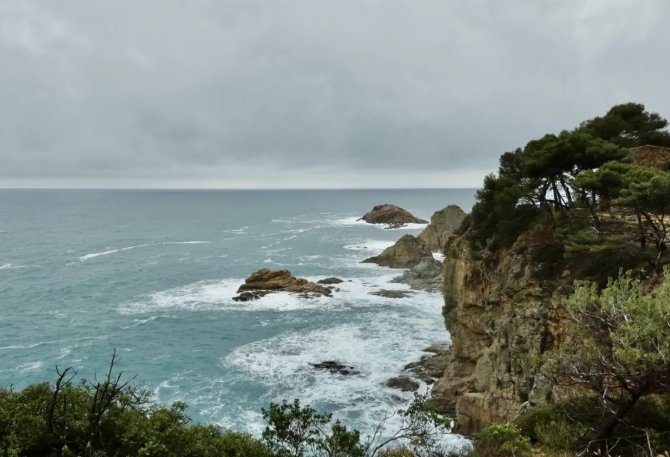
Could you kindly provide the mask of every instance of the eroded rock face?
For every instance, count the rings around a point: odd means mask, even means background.
[[[247,301],[256,299],[271,293],[282,291],[297,293],[304,298],[311,298],[314,296],[330,296],[332,292],[329,288],[325,287],[302,278],[296,278],[287,270],[274,270],[262,269],[249,276],[237,291],[239,295],[233,298],[235,301]]]
[[[426,243],[431,250],[443,252],[447,239],[456,232],[467,215],[461,208],[456,205],[449,205],[443,209],[434,213],[429,224],[418,236],[421,239]]]
[[[425,243],[421,240],[413,236],[408,234],[399,239],[394,245],[384,250],[380,255],[368,258],[362,262],[367,263],[375,263],[381,266],[385,266],[393,268],[410,268],[420,263],[424,257],[432,257],[432,253]]]
[[[411,269],[404,272],[402,276],[395,278],[392,282],[403,283],[409,285],[413,289],[417,290],[434,291],[442,290],[442,272],[443,264],[431,255],[423,258],[419,263]]]
[[[539,405],[555,400],[560,391],[547,383],[531,360],[532,354],[551,351],[564,334],[568,322],[560,302],[574,289],[568,278],[543,279],[538,273],[539,266],[530,253],[521,249],[509,250],[485,261],[472,259],[467,242],[460,237],[453,237],[447,243],[443,286],[444,304],[443,313],[453,344],[444,376],[435,385],[431,394],[431,402],[442,412],[456,417],[460,425],[458,432],[468,434],[476,432],[489,425],[513,420],[527,405]]]
[[[406,210],[395,205],[387,204],[375,206],[372,210],[359,219],[372,224],[387,224],[392,228],[398,228],[408,223],[427,223],[427,221],[416,217]]]

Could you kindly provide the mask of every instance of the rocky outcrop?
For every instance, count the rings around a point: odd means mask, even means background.
[[[418,390],[420,386],[418,382],[407,376],[400,376],[389,379],[386,383],[386,386],[391,388],[398,389],[405,392],[409,391],[413,392]]]
[[[413,289],[417,290],[434,291],[441,290],[442,284],[442,270],[443,264],[431,255],[423,258],[419,263],[411,269],[404,272],[402,276],[395,278],[392,282],[408,284]]]
[[[423,224],[429,222],[427,221],[416,217],[406,210],[395,205],[387,204],[374,206],[372,210],[359,219],[372,224],[388,224],[390,228],[398,228],[403,226],[408,223],[418,223]]]
[[[434,213],[429,224],[418,236],[421,239],[426,243],[431,250],[436,251],[443,251],[448,238],[455,233],[462,223],[467,214],[457,205],[449,205],[443,209]]]
[[[385,266],[393,268],[410,268],[420,263],[423,258],[428,256],[432,256],[432,252],[423,241],[413,236],[408,234],[399,239],[394,245],[384,250],[380,255],[369,258],[363,261],[363,263],[375,263],[381,266]]]
[[[471,253],[467,242],[462,237],[452,237],[447,243],[443,285],[444,303],[443,313],[453,344],[445,373],[432,390],[431,401],[442,413],[455,415],[460,425],[459,432],[469,434],[491,424],[513,420],[526,406],[552,401],[558,393],[539,372],[536,355],[552,350],[557,341],[561,339],[567,323],[561,305],[562,299],[573,290],[569,272],[557,273],[558,277],[546,278],[541,270],[542,266],[533,255],[531,246],[519,242],[514,248],[480,261]]]
[[[279,270],[273,271],[266,269],[262,269],[249,276],[237,291],[239,295],[233,298],[235,301],[247,301],[257,299],[271,293],[283,291],[286,292],[298,293],[301,297],[310,298],[317,296],[330,296],[332,292],[329,288],[325,287],[302,278],[296,278],[287,270]]]
[[[400,290],[396,290],[380,289],[382,290],[372,292],[369,294],[386,298],[406,298],[412,295],[414,293],[410,291]]]
[[[339,284],[344,282],[342,279],[334,277],[331,277],[323,279],[317,281],[317,284],[331,285],[335,284]]]
[[[327,371],[333,374],[350,375],[356,374],[359,372],[352,366],[346,365],[336,361],[324,361],[317,363],[309,363],[312,367],[318,370],[322,370]]]

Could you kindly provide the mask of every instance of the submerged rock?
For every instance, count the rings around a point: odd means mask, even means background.
[[[450,205],[434,213],[429,224],[418,236],[421,239],[426,243],[431,250],[443,252],[447,239],[456,232],[467,215],[461,208],[456,205]]]
[[[413,392],[418,390],[420,386],[418,382],[406,376],[400,376],[389,379],[386,383],[386,386],[404,391],[411,391]]]
[[[239,295],[233,298],[235,301],[248,301],[260,298],[268,294],[280,291],[298,293],[301,298],[312,298],[320,296],[330,296],[332,292],[329,288],[325,287],[302,278],[296,278],[287,270],[275,270],[261,269],[247,278],[237,291]]]
[[[427,223],[427,221],[416,217],[406,210],[395,205],[389,204],[376,205],[370,212],[369,212],[359,219],[372,224],[389,224],[389,228],[398,228],[403,226],[408,223]]]
[[[317,281],[317,284],[322,284],[326,285],[339,284],[344,282],[343,280],[335,277],[331,277],[323,279]]]
[[[387,298],[406,298],[413,294],[411,291],[395,290],[382,289],[382,290],[377,291],[369,293],[372,295],[379,296]]]
[[[316,369],[329,371],[331,373],[335,374],[350,375],[358,373],[353,366],[345,365],[339,362],[335,361],[325,361],[317,363],[310,363],[311,366]]]
[[[404,272],[402,276],[393,279],[393,282],[407,284],[413,289],[417,290],[434,291],[441,290],[442,284],[442,272],[443,266],[441,262],[434,259],[432,255],[423,258],[418,264],[411,269]]]
[[[364,260],[363,263],[375,263],[381,266],[385,266],[393,268],[410,268],[418,264],[425,257],[432,257],[432,253],[425,243],[425,242],[409,234],[402,237],[392,246],[384,250],[381,254]]]

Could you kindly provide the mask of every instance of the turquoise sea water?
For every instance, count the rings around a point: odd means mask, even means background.
[[[368,294],[381,288],[405,288],[388,282],[400,272],[359,262],[374,255],[406,233],[417,234],[422,227],[390,231],[355,221],[377,203],[395,203],[428,220],[433,212],[451,203],[469,210],[474,200],[474,190],[274,191],[88,191],[0,190],[0,385],[23,386],[54,379],[55,367],[76,366],[84,377],[104,370],[115,347],[122,358],[118,367],[155,392],[157,402],[186,401],[193,419],[256,432],[261,424],[260,409],[271,401],[299,398],[361,429],[375,423],[384,413],[405,403],[409,397],[382,384],[421,356],[428,345],[449,340],[441,315],[442,296],[422,292],[405,299],[386,299]],[[281,293],[254,302],[234,303],[235,290],[252,271],[262,268],[289,269],[297,276],[314,280],[332,275],[347,280],[333,297],[305,300]],[[309,363],[335,359],[356,367],[359,373],[351,377],[313,371]]]

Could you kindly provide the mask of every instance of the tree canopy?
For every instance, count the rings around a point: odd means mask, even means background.
[[[591,236],[612,239],[612,233],[606,233],[601,223],[603,216],[608,217],[611,210],[628,211],[637,222],[640,247],[657,273],[661,271],[666,248],[666,217],[670,211],[670,173],[634,164],[634,148],[648,144],[670,146],[670,134],[666,129],[669,123],[657,113],[648,112],[642,104],[628,103],[613,107],[606,115],[586,121],[573,130],[545,135],[501,156],[498,173],[486,177],[482,188],[478,191],[466,235],[475,248],[493,251],[512,246],[522,234],[538,224],[548,224],[553,229],[560,228],[561,222],[582,220],[580,231],[588,224]]]

